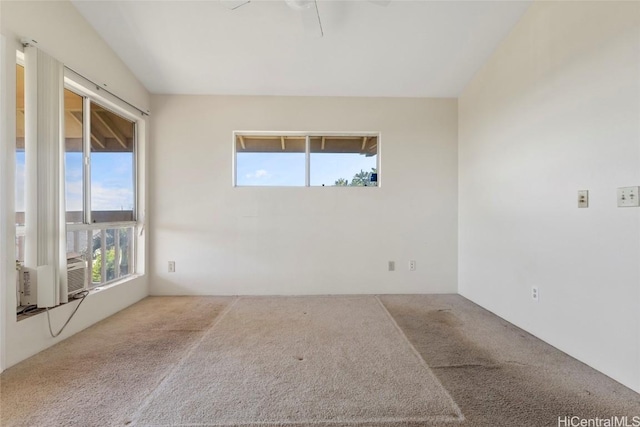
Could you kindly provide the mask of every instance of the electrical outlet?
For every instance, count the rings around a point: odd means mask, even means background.
[[[415,260],[411,260],[410,262],[409,260],[409,270],[411,271],[415,271],[416,269],[416,262]]]
[[[588,190],[579,190],[578,193],[578,208],[588,208],[589,206],[589,194]]]
[[[617,189],[617,207],[636,207],[640,206],[640,200],[639,193],[640,187],[634,186],[636,187],[623,187]]]
[[[393,261],[388,261],[388,271],[395,271],[395,262]]]
[[[536,302],[539,302],[539,292],[538,287],[534,286],[531,289],[531,295],[532,299]]]
[[[169,261],[168,264],[168,272],[170,273],[174,273],[175,271],[175,261]]]

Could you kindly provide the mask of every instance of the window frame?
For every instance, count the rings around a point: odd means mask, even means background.
[[[232,131],[232,187],[237,188],[254,188],[258,187],[287,188],[299,188],[322,187],[310,185],[310,177],[311,173],[310,169],[311,157],[310,138],[315,137],[377,137],[376,158],[377,184],[374,186],[350,187],[344,186],[325,186],[324,188],[342,187],[351,188],[376,188],[381,187],[381,146],[382,134],[380,131],[346,132],[330,131],[326,132],[318,131]],[[272,185],[265,186],[247,185],[238,185],[237,180],[237,138],[240,136],[287,136],[305,137],[305,186],[294,186]]]
[[[65,77],[64,88],[83,98],[83,216],[83,224],[93,224],[91,202],[91,102],[103,108],[132,122],[134,126],[133,135],[133,180],[132,185],[134,193],[133,196],[133,219],[130,221],[123,221],[96,223],[94,224],[129,224],[138,222],[139,182],[138,172],[139,168],[139,154],[138,141],[139,133],[138,131],[140,118],[132,113],[117,107],[103,98],[83,87],[67,76],[67,71],[65,68]]]
[[[130,246],[132,264],[127,275],[104,281],[106,275],[101,274],[101,283],[92,283],[91,272],[93,268],[92,260],[87,260],[89,264],[89,273],[86,279],[88,288],[94,289],[128,279],[139,274],[138,227],[140,219],[139,213],[140,209],[140,179],[139,175],[141,161],[139,147],[139,129],[144,117],[129,107],[125,107],[105,96],[100,96],[106,92],[100,92],[100,87],[89,82],[80,75],[65,67],[64,78],[64,88],[82,97],[83,109],[83,223],[66,223],[66,233],[72,232],[77,233],[90,231],[101,230],[105,233],[110,229],[118,230],[128,228],[133,230]],[[132,122],[134,127],[133,132],[133,193],[133,220],[127,221],[93,222],[91,204],[91,103],[95,104]],[[102,262],[106,264],[106,255],[101,257]]]
[[[26,234],[26,224],[17,224],[14,218],[15,231],[17,237],[24,237]],[[25,62],[24,53],[18,49],[16,52],[16,66],[21,66],[25,70]],[[17,165],[15,164],[16,160],[14,156],[14,190],[15,193],[15,179],[17,178],[16,173]],[[14,200],[16,199],[16,195],[14,192]],[[14,146],[14,155],[16,151]],[[26,205],[25,207],[25,212],[22,213],[25,214],[26,210]],[[16,122],[17,124],[17,117]],[[14,210],[15,212],[15,205]]]

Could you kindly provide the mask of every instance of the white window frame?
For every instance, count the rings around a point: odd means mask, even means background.
[[[312,131],[232,131],[232,187],[245,188],[262,187],[264,186],[249,186],[243,185],[239,186],[237,183],[237,147],[236,142],[238,136],[290,136],[305,137],[305,188],[317,186],[310,186],[310,138],[320,136],[335,137],[342,136],[377,137],[376,169],[378,174],[377,185],[368,187],[344,187],[346,188],[377,188],[382,185],[381,178],[381,144],[382,136],[381,132],[364,131],[362,132],[340,132],[332,131],[328,132]],[[281,186],[275,185],[273,186],[265,186],[263,187],[300,188],[300,186]],[[333,189],[333,186],[328,187]]]
[[[25,65],[25,62],[24,53],[20,50],[16,51],[16,65],[22,66],[24,69]],[[18,237],[24,237],[26,233],[25,223],[21,225],[15,225],[16,239]],[[14,175],[15,173],[15,165],[14,167]],[[14,156],[16,155],[14,151]],[[15,156],[14,158],[14,163],[15,161]],[[14,195],[14,200],[15,198],[15,193]],[[15,146],[14,149],[15,151]],[[15,220],[14,223],[15,224]]]
[[[138,175],[141,159],[139,155],[140,134],[139,129],[144,119],[139,112],[70,69],[65,68],[64,87],[83,98],[83,212],[83,223],[66,223],[67,233],[100,230],[105,233],[107,229],[115,229],[132,228],[131,257],[132,264],[128,275],[123,277],[117,277],[109,281],[105,280],[106,253],[101,257],[102,263],[101,283],[93,284],[90,274],[93,270],[91,261],[89,266],[88,285],[90,289],[107,285],[131,278],[140,274],[139,270],[138,229],[139,221],[140,179]],[[133,212],[133,221],[126,221],[93,223],[91,207],[91,152],[90,148],[91,138],[91,112],[90,107],[91,103],[97,104],[134,123],[134,142],[133,187],[134,191]]]

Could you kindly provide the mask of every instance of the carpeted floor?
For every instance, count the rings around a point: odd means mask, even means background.
[[[459,426],[558,426],[558,416],[600,417],[640,416],[639,395],[457,295],[412,296],[231,298],[213,297],[150,297],[0,374],[0,426],[253,425]]]
[[[397,327],[377,298],[369,296],[357,297],[283,297],[239,298],[151,396],[138,417],[134,418],[134,425],[263,425],[336,423],[342,425],[369,423],[381,425],[391,422],[410,420],[424,422],[460,420],[460,412],[447,393]]]

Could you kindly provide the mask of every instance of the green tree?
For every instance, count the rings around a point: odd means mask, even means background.
[[[106,281],[112,280],[115,276],[115,248],[111,248],[106,251]],[[94,255],[92,270],[92,283],[102,283],[101,277],[102,273],[101,269],[102,265],[102,255],[101,251],[97,251],[97,254]]]
[[[105,233],[105,244],[107,247],[115,245],[115,233],[119,232],[120,236],[119,237],[121,245],[128,245],[128,235],[126,229],[107,229]],[[93,250],[94,252],[100,248],[102,244],[101,239],[101,234],[96,234],[93,239]]]
[[[368,186],[370,183],[371,173],[377,173],[377,168],[371,168],[371,172],[366,172],[363,170],[355,174],[351,181],[351,182],[343,178],[338,179],[335,183],[335,186]]]
[[[124,276],[130,273],[128,264],[129,256],[129,252],[131,248],[130,242],[132,234],[131,229],[124,228],[122,229],[107,229],[105,232],[105,244],[109,249],[107,251],[106,279],[101,281],[101,266],[102,258],[101,253],[102,241],[102,235],[99,233],[94,236],[92,245],[93,249],[93,257],[92,278],[94,283],[98,283],[112,280],[116,278],[116,270],[115,268],[116,262],[120,262],[120,276]],[[116,233],[119,233],[120,260],[115,260],[115,251]]]

